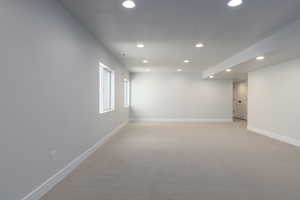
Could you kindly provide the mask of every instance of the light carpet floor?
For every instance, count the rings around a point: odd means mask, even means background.
[[[41,199],[46,200],[300,200],[300,149],[256,134],[245,130],[245,125],[241,123],[131,123],[109,142],[96,152],[69,176]]]

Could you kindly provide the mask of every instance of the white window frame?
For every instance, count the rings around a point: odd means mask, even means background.
[[[100,61],[99,66],[99,113],[105,113],[109,112],[114,111],[115,107],[115,75],[113,70],[102,63]],[[108,109],[104,108],[104,98],[105,98],[103,94],[104,94],[104,70],[110,73],[110,92],[109,103],[110,105]]]
[[[124,84],[123,82],[124,86],[124,107],[129,107],[130,105],[130,81],[128,79],[124,79]]]

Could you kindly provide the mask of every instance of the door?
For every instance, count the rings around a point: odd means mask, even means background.
[[[233,114],[234,118],[242,119],[247,120],[247,96],[248,91],[247,82],[245,81],[240,81],[242,82],[237,82],[233,84]]]

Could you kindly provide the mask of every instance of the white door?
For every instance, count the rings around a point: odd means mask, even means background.
[[[241,81],[243,82],[238,82],[233,84],[233,114],[235,118],[237,118],[247,120],[247,95],[248,91],[247,82],[245,81]]]

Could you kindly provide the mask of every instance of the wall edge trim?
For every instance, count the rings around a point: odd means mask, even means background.
[[[282,142],[295,146],[300,147],[300,140],[295,139],[290,137],[280,135],[276,133],[266,130],[254,127],[255,126],[248,125],[247,128],[248,131],[254,132],[261,135],[277,140],[281,142]]]
[[[135,122],[233,122],[233,119],[231,118],[133,118],[129,120]]]
[[[53,187],[64,179],[84,161],[89,157],[102,146],[105,144],[113,137],[124,127],[128,124],[128,121],[126,121],[121,124],[115,128],[108,134],[102,138],[95,144],[77,157],[56,173],[24,197],[23,196],[22,200],[38,200],[53,188]]]

